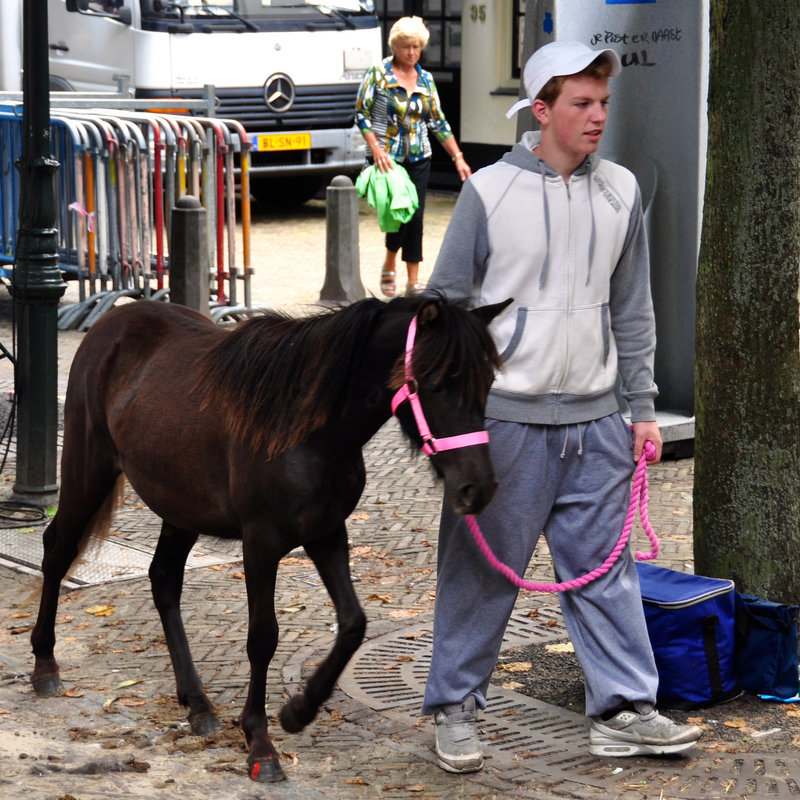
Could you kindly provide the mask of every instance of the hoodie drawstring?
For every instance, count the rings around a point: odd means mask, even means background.
[[[588,196],[589,210],[591,226],[590,233],[588,253],[587,271],[586,276],[586,285],[589,285],[591,273],[591,267],[593,260],[595,247],[596,233],[596,228],[592,198],[592,180],[591,163],[589,159],[586,159],[586,172]]]
[[[546,280],[549,266],[550,220],[548,198],[546,183],[546,177],[544,169],[542,167],[543,163],[540,159],[539,164],[542,186],[543,207],[545,247],[545,254],[539,277],[539,289],[543,290]]]

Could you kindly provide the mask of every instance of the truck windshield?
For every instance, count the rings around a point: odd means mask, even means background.
[[[188,17],[236,17],[244,19],[257,19],[269,14],[275,9],[314,7],[324,12],[328,9],[358,14],[365,13],[374,13],[374,0],[216,0],[212,2],[205,0],[164,0],[153,2],[142,3],[146,16],[161,15],[177,15],[182,14]]]

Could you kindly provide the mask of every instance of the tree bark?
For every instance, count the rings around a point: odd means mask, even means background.
[[[694,504],[695,572],[734,580],[738,590],[782,602],[800,603],[800,370],[798,298],[800,253],[800,3],[775,0],[712,0],[708,165],[697,287],[696,416]]]

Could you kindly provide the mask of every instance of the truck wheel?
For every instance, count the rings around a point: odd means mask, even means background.
[[[268,178],[251,176],[251,193],[262,206],[273,209],[294,207],[302,204],[313,197],[323,188],[327,186],[330,176],[324,175],[310,175]]]

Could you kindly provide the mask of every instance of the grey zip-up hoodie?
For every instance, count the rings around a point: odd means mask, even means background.
[[[429,289],[476,306],[514,298],[513,304],[492,322],[492,332],[505,364],[490,392],[486,416],[505,421],[546,424],[572,424],[597,419],[619,410],[614,390],[618,372],[633,422],[655,420],[654,399],[658,392],[653,379],[655,328],[649,280],[649,260],[639,188],[631,171],[595,155],[589,156],[567,182],[533,152],[541,134],[529,131],[501,160],[475,173],[462,188],[429,284]]]

